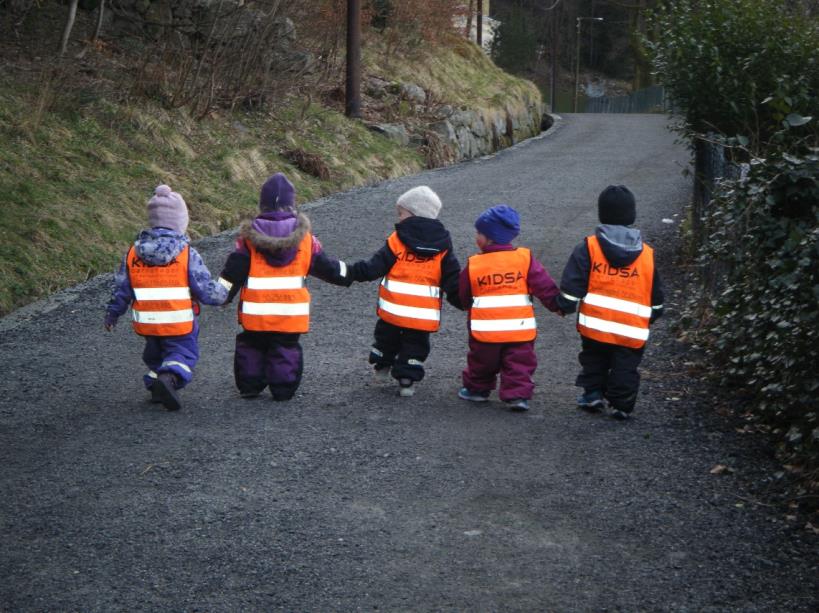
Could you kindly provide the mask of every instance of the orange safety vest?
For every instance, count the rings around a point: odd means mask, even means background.
[[[442,252],[430,257],[419,255],[409,250],[398,237],[395,231],[387,238],[387,244],[396,258],[395,263],[380,284],[377,313],[382,320],[400,327],[431,332],[437,331],[440,325],[441,309],[441,263],[447,251]]]
[[[470,257],[468,261],[469,274],[473,301],[470,311],[470,329],[472,337],[481,342],[496,343],[525,342],[535,340],[537,331],[533,303],[528,288],[528,273],[531,262],[531,251],[525,247],[507,251],[498,251],[479,254]]]
[[[649,324],[652,313],[652,289],[654,273],[654,256],[652,247],[644,244],[642,252],[634,262],[627,267],[615,268],[609,264],[596,236],[589,236],[587,240],[591,264],[587,293],[581,302],[576,326],[581,335],[597,341],[633,348],[643,347],[649,336]]]
[[[188,279],[189,246],[186,246],[171,263],[163,266],[146,264],[137,256],[135,247],[131,246],[126,258],[127,268],[135,299],[132,305],[133,327],[136,333],[145,336],[179,336],[192,332],[194,324],[194,304],[191,296]]]
[[[246,242],[250,255],[250,267],[247,280],[241,291],[238,315],[240,323],[245,330],[254,331],[292,333],[306,333],[309,329],[310,295],[306,287],[305,278],[309,272],[312,256],[312,236],[308,231],[298,245],[296,257],[288,264],[280,267],[269,265],[264,255],[250,243]]]

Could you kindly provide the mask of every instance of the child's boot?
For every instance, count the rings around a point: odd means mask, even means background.
[[[610,416],[615,419],[622,421],[628,420],[634,408],[637,397],[636,391],[625,396],[620,396],[614,399],[609,399],[609,403],[611,411]]]
[[[412,380],[408,378],[400,378],[399,381],[399,396],[404,397],[411,397],[414,395],[415,391]]]
[[[529,404],[527,399],[513,399],[505,401],[510,410],[517,412],[524,412],[529,410]]]
[[[157,379],[152,388],[152,400],[155,396],[158,402],[162,403],[168,411],[178,411],[181,407],[181,403],[176,390],[177,381],[175,375],[169,372],[164,372],[159,374]]]
[[[489,399],[489,391],[473,391],[466,387],[462,387],[457,394],[459,398],[473,402],[487,402]]]
[[[375,364],[373,373],[377,381],[385,382],[388,381],[390,378],[391,365]]]
[[[149,389],[151,395],[150,400],[151,404],[158,404],[162,402],[159,392],[160,387],[157,384],[157,378],[154,372],[154,377],[153,381]]]
[[[603,411],[605,404],[603,397],[602,392],[598,390],[593,390],[591,391],[586,391],[577,399],[577,407],[590,413],[599,413]]]

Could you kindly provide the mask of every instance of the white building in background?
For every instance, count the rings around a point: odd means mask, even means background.
[[[485,52],[489,53],[495,34],[496,29],[500,25],[499,21],[489,17],[490,0],[483,0],[482,37],[482,46]],[[477,20],[475,12],[473,12],[469,39],[473,41],[477,41]],[[460,16],[455,18],[454,23],[459,32],[463,33],[465,32],[467,20],[465,16]]]

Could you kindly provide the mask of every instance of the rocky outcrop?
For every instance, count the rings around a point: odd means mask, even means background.
[[[392,83],[376,77],[370,77],[365,83],[365,94],[387,105],[391,96],[409,102],[417,112],[415,116],[406,120],[406,124],[394,123],[389,124],[375,123],[368,125],[371,129],[404,144],[431,145],[432,140],[437,149],[447,152],[442,156],[450,162],[465,160],[489,154],[541,133],[542,126],[551,124],[545,120],[545,105],[538,99],[525,98],[507,103],[503,106],[478,109],[454,108],[447,104],[428,109],[422,105],[430,98],[421,87],[412,83]]]

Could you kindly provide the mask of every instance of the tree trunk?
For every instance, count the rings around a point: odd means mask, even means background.
[[[466,19],[465,35],[467,39],[471,40],[471,33],[473,16],[474,8],[474,4],[475,0],[469,0],[468,5]]]
[[[78,3],[78,0],[71,0],[68,18],[63,32],[60,49],[60,56],[62,56],[66,53],[71,32],[75,21]]]
[[[92,41],[97,40],[100,36],[103,23],[104,14],[105,0],[100,0],[100,4],[98,9],[98,13],[96,27],[94,33],[92,37]]]
[[[478,46],[482,48],[483,44],[483,38],[482,34],[483,26],[483,0],[477,0],[477,8],[476,31],[476,41]]]

